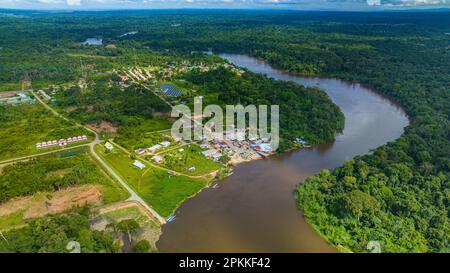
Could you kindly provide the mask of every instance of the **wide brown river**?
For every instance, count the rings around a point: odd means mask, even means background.
[[[299,150],[239,165],[235,169],[233,175],[221,181],[218,188],[207,188],[193,198],[186,201],[176,212],[177,219],[163,226],[163,233],[157,245],[161,252],[336,252],[334,248],[326,243],[305,221],[302,213],[296,206],[293,196],[293,191],[300,182],[326,168],[333,169],[356,156],[368,153],[373,149],[397,138],[403,133],[404,127],[408,125],[408,118],[400,107],[387,98],[372,90],[359,84],[354,84],[336,79],[302,77],[288,74],[273,68],[263,62],[244,55],[221,54],[222,58],[256,73],[262,73],[272,78],[294,82],[307,86],[319,87],[326,92],[341,109],[346,119],[344,132],[336,137],[336,142],[320,145],[313,148]]]

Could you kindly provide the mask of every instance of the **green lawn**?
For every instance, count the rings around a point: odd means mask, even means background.
[[[205,175],[217,170],[223,166],[200,153],[203,151],[196,145],[192,144],[191,145],[183,147],[184,151],[180,152],[178,149],[174,150],[161,154],[165,158],[161,165],[169,169],[174,170],[178,172],[187,174],[191,176],[196,176]],[[191,167],[195,167],[195,170],[190,171],[189,168]]]
[[[21,90],[21,86],[22,87],[20,83],[14,82],[16,83],[0,83],[0,92],[14,90]]]
[[[141,126],[146,130],[149,132],[163,130],[170,129],[172,125],[173,121],[169,119],[163,118],[159,118],[155,119],[148,119],[143,122]]]
[[[0,106],[0,160],[4,160],[12,158],[34,154],[58,148],[42,149],[36,149],[35,145],[39,142],[56,140],[81,135],[87,135],[92,140],[92,134],[84,129],[76,126],[72,123],[64,120],[54,115],[38,103],[32,105],[10,106]],[[82,142],[73,145],[82,144]]]
[[[147,165],[145,169],[141,170],[131,164],[135,161],[117,148],[110,152],[106,152],[101,146],[96,146],[95,148],[99,155],[114,169],[115,169],[131,188],[137,192],[140,196],[161,215],[164,217],[169,217],[183,201],[196,193],[208,184],[208,179],[195,179],[184,176],[171,176],[165,171],[154,168]]]
[[[14,228],[19,227],[25,224],[25,220],[23,219],[24,215],[24,211],[23,210],[19,210],[15,212],[5,216],[1,216],[0,219],[0,231],[4,231],[5,230]]]
[[[113,221],[118,222],[119,222],[124,219],[134,219],[139,223],[141,227],[147,226],[152,228],[156,228],[161,227],[159,223],[155,221],[149,220],[149,218],[141,213],[137,207],[133,206],[129,207],[127,207],[119,209],[102,214],[103,217],[106,217]]]
[[[132,125],[120,127],[119,134],[115,139],[115,142],[126,148],[130,150],[134,150],[140,148],[147,148],[159,143],[165,140],[171,141],[171,138],[164,135],[155,131],[167,130],[170,129],[172,125],[172,121],[169,119],[161,118],[159,119],[151,119],[143,121],[138,125]],[[171,131],[168,131],[169,136]]]

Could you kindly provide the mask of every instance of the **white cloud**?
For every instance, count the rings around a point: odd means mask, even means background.
[[[182,7],[186,6],[191,7],[225,7],[229,6],[231,7],[244,6],[248,7],[255,6],[273,6],[296,7],[300,8],[305,7],[321,7],[325,8],[332,7],[350,7],[354,6],[363,7],[395,7],[444,6],[450,6],[450,0],[0,0],[0,7],[6,7],[11,8],[18,7],[22,8],[31,7],[65,7],[90,8],[94,7],[101,8],[109,8],[113,7],[124,8],[130,7],[137,8],[150,8],[155,6],[164,7]]]
[[[80,5],[81,4],[81,0],[67,0],[67,4],[70,5]]]
[[[20,4],[36,4],[36,3],[44,5],[61,4],[63,4],[71,6],[76,5],[80,5],[82,0],[0,0],[0,4],[9,3],[15,4],[13,3]],[[99,2],[102,0],[92,0],[95,1]]]
[[[370,6],[380,6],[381,4],[381,0],[367,0],[367,4]]]
[[[381,2],[386,5],[389,6],[421,6],[446,5],[450,5],[450,0],[382,0]]]

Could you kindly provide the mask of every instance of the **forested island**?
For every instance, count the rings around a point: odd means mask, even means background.
[[[343,251],[365,252],[368,241],[381,241],[385,252],[449,252],[450,160],[450,16],[449,12],[372,14],[320,12],[260,11],[170,11],[78,12],[67,14],[34,13],[23,11],[16,17],[0,16],[0,91],[20,89],[23,82],[31,81],[33,88],[46,88],[50,86],[78,82],[81,77],[86,79],[86,89],[71,85],[57,95],[53,105],[68,117],[86,124],[106,121],[118,128],[116,133],[125,135],[130,139],[140,139],[150,129],[161,130],[171,124],[161,115],[169,110],[149,93],[144,93],[141,86],[130,85],[122,91],[118,86],[120,70],[138,64],[149,66],[161,63],[179,64],[185,61],[210,65],[224,62],[217,57],[199,53],[204,51],[241,53],[260,58],[288,72],[311,76],[328,76],[366,84],[391,97],[405,109],[411,120],[403,135],[397,140],[376,149],[370,154],[356,157],[335,170],[325,171],[300,183],[295,192],[296,201],[310,224],[330,243]],[[313,144],[331,141],[343,129],[344,117],[327,96],[318,90],[278,81],[248,72],[239,77],[230,71],[216,67],[206,72],[193,71],[183,75],[184,85],[200,94],[212,94],[219,102],[234,104],[238,100],[244,104],[280,104],[286,116],[281,118],[281,135],[286,140],[280,150],[290,149],[292,140],[303,135]],[[70,171],[64,179],[46,178],[43,188],[50,189],[91,179],[88,172],[75,179]],[[98,251],[116,250],[108,234],[93,234],[102,244]],[[2,193],[2,199],[24,194],[5,183],[8,193]],[[88,37],[103,38],[102,46],[80,44]],[[0,177],[0,183],[15,172],[9,166]],[[84,217],[76,217],[79,229],[85,229]],[[122,138],[121,144],[137,148]],[[149,124],[144,120],[159,118],[157,122]],[[89,171],[89,165],[74,168]],[[122,36],[132,30],[136,34]],[[5,124],[9,121],[0,119],[0,123]],[[44,164],[42,160],[32,164]],[[28,191],[40,190],[40,186]]]

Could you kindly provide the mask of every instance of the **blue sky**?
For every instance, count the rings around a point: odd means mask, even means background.
[[[147,9],[170,8],[286,8],[304,10],[378,10],[383,9],[440,8],[445,7],[450,8],[450,0],[0,0],[0,8],[35,9],[73,9],[78,10],[101,9]]]

